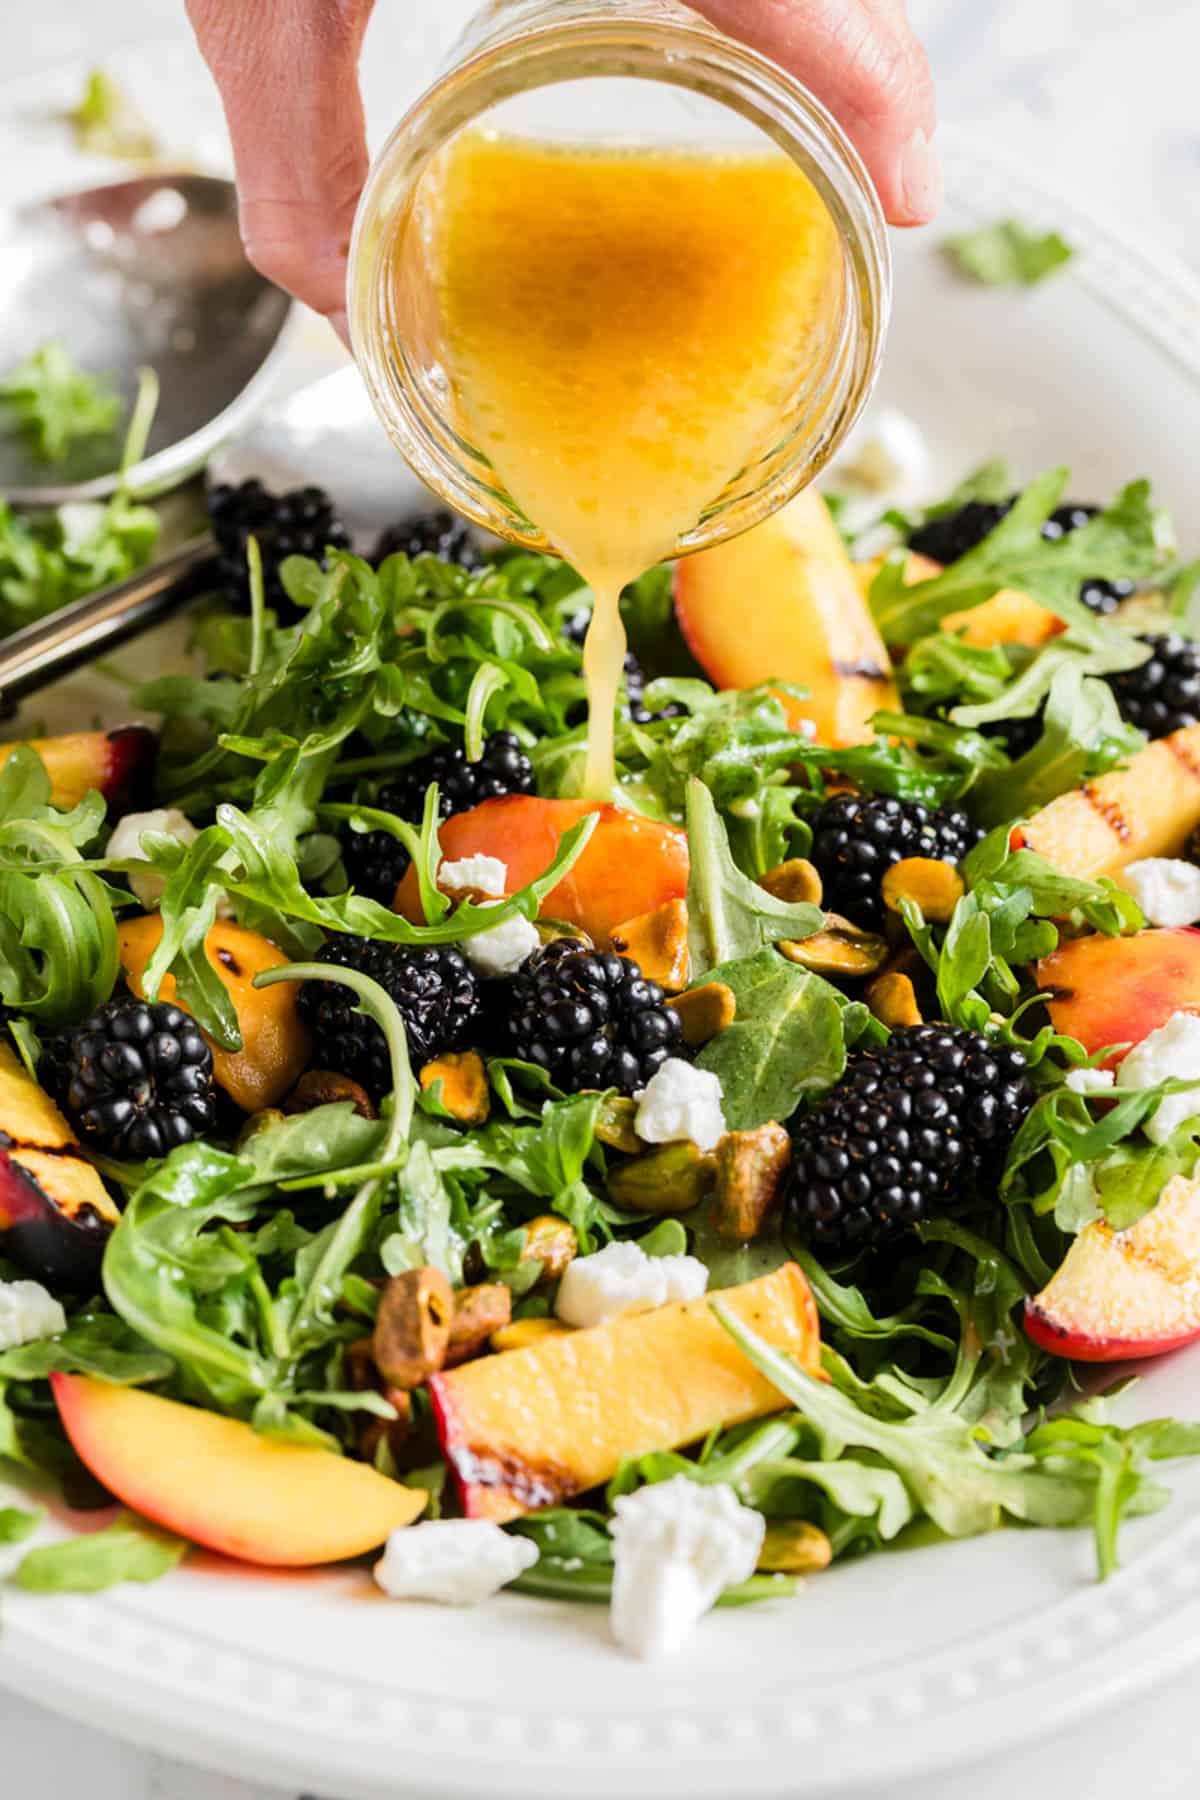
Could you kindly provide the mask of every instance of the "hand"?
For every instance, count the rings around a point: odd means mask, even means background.
[[[349,234],[368,163],[357,72],[360,49],[374,0],[186,0],[192,26],[221,93],[235,158],[243,237],[249,258],[261,272],[327,317],[346,339],[345,282]],[[710,22],[768,54],[798,76],[837,117],[865,160],[889,221],[898,225],[920,225],[934,216],[940,199],[940,166],[931,141],[936,122],[932,82],[923,52],[906,21],[904,0],[693,0]]]

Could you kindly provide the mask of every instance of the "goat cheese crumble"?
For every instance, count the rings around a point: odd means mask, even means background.
[[[749,1578],[755,1569],[766,1529],[763,1515],[741,1504],[727,1484],[703,1486],[681,1475],[616,1500],[611,1528],[614,1560],[610,1624],[617,1644],[644,1660],[670,1655],[679,1649],[702,1616],[710,1610],[725,1589]]]
[[[646,1312],[671,1302],[697,1299],[707,1290],[708,1270],[703,1261],[688,1255],[648,1256],[635,1241],[614,1241],[597,1253],[571,1260],[559,1284],[555,1309],[559,1320],[576,1327],[590,1327],[622,1315]]]
[[[505,1533],[498,1524],[484,1520],[436,1520],[401,1528],[390,1533],[383,1556],[373,1569],[376,1582],[391,1598],[429,1601],[445,1605],[472,1606],[486,1600],[537,1562],[539,1552],[531,1540]]]

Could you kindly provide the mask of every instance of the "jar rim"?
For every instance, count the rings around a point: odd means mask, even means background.
[[[831,217],[845,258],[845,304],[849,312],[825,375],[836,391],[822,414],[822,428],[800,459],[787,459],[750,494],[708,511],[699,526],[679,540],[679,553],[716,544],[767,517],[816,475],[834,455],[866,405],[881,363],[891,303],[891,259],[883,213],[863,161],[838,122],[805,86],[765,55],[690,16],[659,18],[589,8],[495,34],[433,82],[400,119],[374,160],[356,212],[349,253],[348,312],[353,353],[384,428],[419,477],[442,498],[486,528],[530,549],[553,550],[547,538],[498,485],[464,466],[461,440],[421,402],[414,382],[402,380],[393,365],[380,305],[383,218],[393,200],[412,195],[428,162],[454,135],[506,100],[565,82],[607,77],[653,80],[692,90],[730,108],[757,127],[811,179]]]

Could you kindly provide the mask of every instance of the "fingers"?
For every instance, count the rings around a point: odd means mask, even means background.
[[[932,141],[937,122],[933,83],[924,53],[907,21],[903,0],[692,0],[699,10],[715,25],[767,54],[793,74],[833,112],[863,157],[890,223],[917,226],[934,217],[941,200],[941,163]]]
[[[342,337],[346,337],[345,286],[348,247],[355,207],[366,175],[368,151],[356,67],[373,0],[188,0],[188,14],[220,92],[233,148],[239,195],[241,231],[249,259],[262,273],[329,318]]]

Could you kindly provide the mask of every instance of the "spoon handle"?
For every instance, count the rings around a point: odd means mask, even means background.
[[[73,603],[9,636],[0,645],[0,717],[24,696],[159,623],[191,599],[215,585],[217,562],[215,542],[207,533],[143,571]]]

